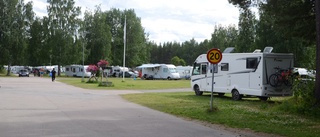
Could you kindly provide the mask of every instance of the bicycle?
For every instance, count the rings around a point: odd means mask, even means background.
[[[274,74],[270,75],[269,80],[269,84],[274,87],[277,87],[282,85],[283,82],[286,86],[292,86],[294,79],[293,68],[286,69],[282,69],[279,67],[275,67],[276,71]]]

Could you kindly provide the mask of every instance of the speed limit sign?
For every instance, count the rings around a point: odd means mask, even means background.
[[[207,59],[210,63],[215,64],[219,63],[222,59],[222,54],[220,50],[216,48],[214,48],[210,49],[207,53]]]

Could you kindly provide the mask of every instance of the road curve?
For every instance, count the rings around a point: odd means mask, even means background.
[[[92,90],[82,89],[59,82],[53,82],[48,78],[32,77],[6,78],[0,77],[0,136],[7,137],[220,137],[253,136],[259,136],[254,134],[243,134],[210,127],[194,122],[185,120],[168,114],[153,110],[127,101],[121,98],[118,94],[136,93],[140,93],[145,91],[123,90]]]

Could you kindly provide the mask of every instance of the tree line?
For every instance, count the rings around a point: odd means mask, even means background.
[[[122,10],[114,8],[107,11],[102,11],[98,5],[94,11],[86,10],[82,19],[80,18],[81,12],[81,8],[75,6],[74,0],[48,0],[47,16],[41,17],[37,17],[33,11],[33,3],[29,2],[25,4],[22,0],[2,0],[0,3],[1,10],[0,11],[0,64],[5,65],[20,65],[35,66],[56,64],[60,66],[72,64],[82,64],[84,54],[84,64],[94,64],[101,59],[108,60],[111,65],[122,65],[123,61],[124,35],[124,24],[125,16],[127,21],[126,30],[126,42],[127,46],[126,55],[126,64],[130,67],[134,67],[146,63],[172,63],[182,65],[192,65],[197,56],[206,52],[212,48],[218,48],[223,51],[226,47],[235,47],[237,52],[252,52],[256,49],[263,49],[268,46],[273,46],[275,52],[289,53],[294,53],[295,57],[295,66],[313,68],[315,68],[315,24],[314,1],[302,1],[296,0],[292,1],[284,0],[279,1],[267,0],[229,0],[229,2],[239,7],[240,14],[238,26],[230,24],[226,26],[220,25],[216,25],[210,39],[198,42],[192,38],[188,41],[182,42],[170,42],[156,43],[148,39],[148,34],[141,25],[141,18],[136,15],[134,9]],[[250,7],[254,6],[260,10],[258,14],[253,13]],[[290,2],[290,5],[280,6]],[[258,15],[259,19],[255,16]]]

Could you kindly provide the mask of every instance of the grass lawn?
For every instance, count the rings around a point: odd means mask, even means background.
[[[261,101],[255,98],[245,99],[238,101],[233,101],[229,94],[224,97],[220,97],[214,96],[214,102],[213,100],[214,108],[218,109],[213,112],[209,112],[210,106],[210,94],[206,94],[203,96],[195,96],[193,92],[177,92],[175,93],[152,93],[134,94],[120,95],[124,98],[132,102],[157,110],[178,116],[190,119],[194,119],[206,122],[225,125],[232,128],[249,129],[260,132],[293,137],[311,137],[320,136],[320,119],[300,116],[288,113],[278,107],[281,102],[289,98],[271,98],[272,101]]]
[[[124,83],[122,80],[124,79],[120,78],[108,78],[108,81],[112,82],[114,86],[110,87],[104,87],[98,86],[98,83],[91,83],[81,82],[81,78],[73,78],[61,77],[57,77],[57,81],[60,81],[65,83],[71,85],[87,89],[115,89],[119,90],[122,89],[141,90],[160,89],[165,89],[184,88],[190,88],[190,81],[188,80],[144,80],[138,79],[134,80],[133,78],[125,78]],[[88,81],[88,78],[86,78],[85,81]]]

